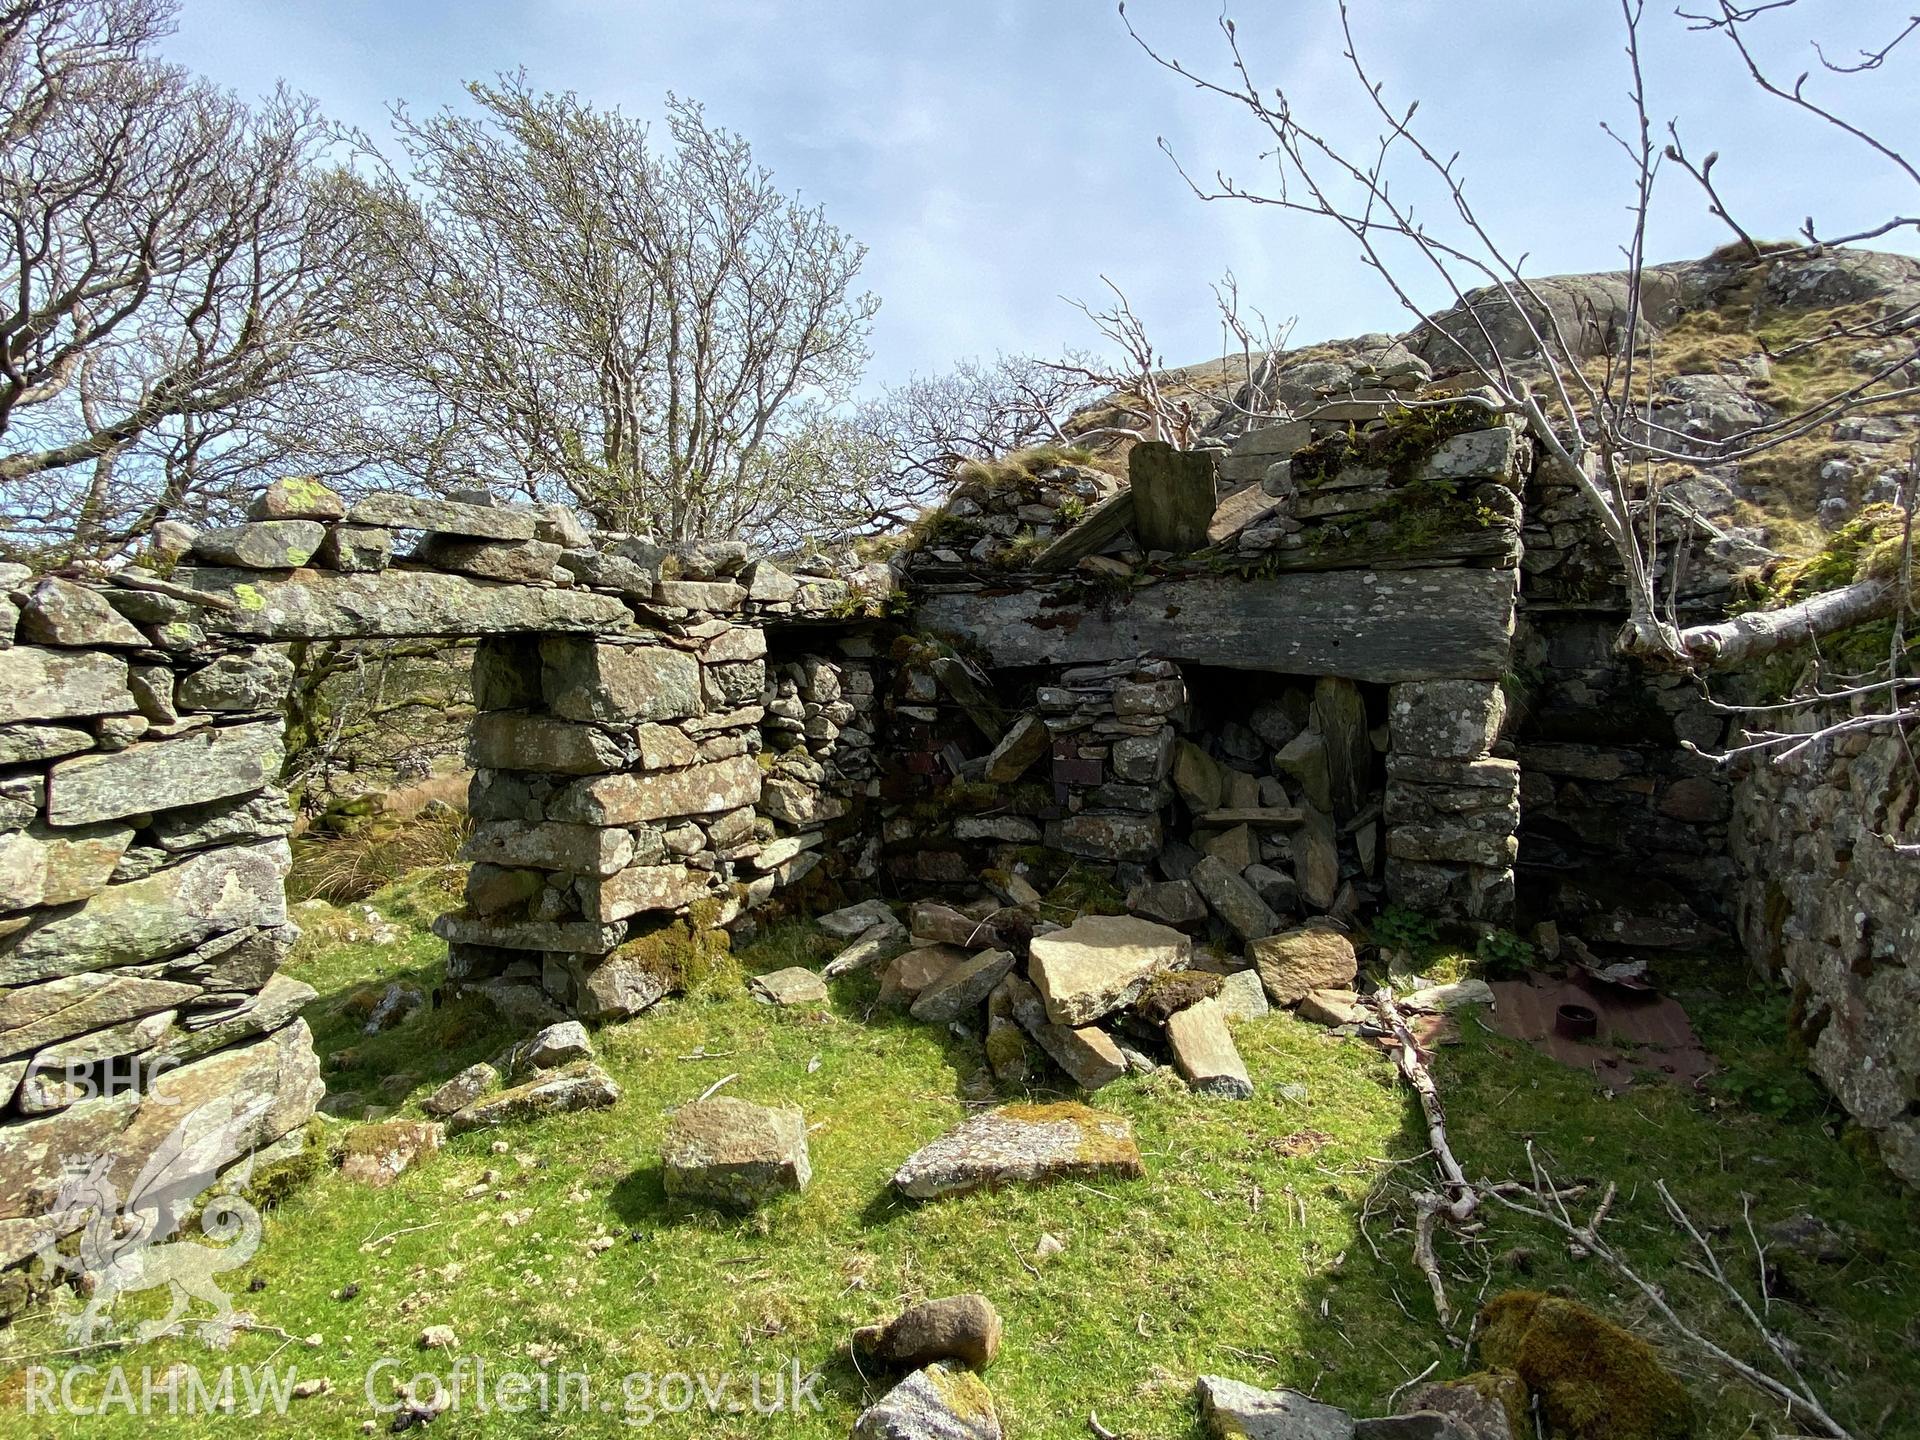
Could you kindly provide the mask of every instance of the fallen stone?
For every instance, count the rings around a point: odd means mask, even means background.
[[[1164,1026],[1174,1013],[1217,995],[1223,983],[1223,977],[1205,970],[1190,969],[1163,972],[1153,977],[1141,995],[1133,1004],[1134,1013],[1151,1025]]]
[[[1302,900],[1315,909],[1324,911],[1332,907],[1339,887],[1339,855],[1332,822],[1322,811],[1310,810],[1305,813],[1305,822],[1290,837],[1289,843],[1294,873]]]
[[[605,1072],[591,1062],[581,1062],[474,1101],[449,1118],[449,1131],[455,1134],[538,1118],[545,1115],[611,1107],[620,1097],[620,1089]]]
[[[1457,982],[1423,988],[1410,993],[1399,1001],[1401,1009],[1425,1013],[1436,1013],[1477,1005],[1494,1005],[1496,996],[1488,983],[1477,978],[1469,978]]]
[[[1190,811],[1196,814],[1219,809],[1224,799],[1224,779],[1220,767],[1198,746],[1187,739],[1175,742],[1171,775],[1175,789]]]
[[[1083,812],[1048,822],[1045,833],[1047,847],[1099,860],[1123,860],[1146,863],[1161,851],[1163,835],[1159,814]]]
[[[831,979],[872,968],[892,959],[907,945],[907,932],[894,921],[890,924],[876,924],[840,951],[822,970],[823,978]]]
[[[1176,1066],[1194,1091],[1234,1099],[1250,1099],[1254,1087],[1229,1030],[1226,1012],[1217,1000],[1206,999],[1175,1012],[1166,1020],[1166,1035]]]
[[[1494,1395],[1484,1393],[1469,1381],[1428,1383],[1414,1387],[1401,1398],[1400,1409],[1405,1416],[1438,1415],[1450,1419],[1457,1428],[1456,1435],[1447,1440],[1515,1440],[1507,1407]],[[1527,1392],[1517,1376],[1507,1374],[1503,1378],[1522,1414],[1527,1404]]]
[[[1195,1384],[1202,1422],[1212,1440],[1354,1440],[1354,1421],[1347,1412],[1291,1390],[1263,1390],[1224,1377],[1202,1375]]]
[[[1131,917],[1086,915],[1065,929],[1034,937],[1030,946],[1030,972],[1053,1024],[1081,1027],[1134,1001],[1154,975],[1184,964],[1192,946],[1187,937],[1168,927]]]
[[[1325,737],[1313,730],[1303,730],[1279,750],[1274,763],[1280,773],[1294,780],[1307,803],[1321,812],[1331,814],[1333,809],[1333,787]]]
[[[438,1151],[445,1140],[445,1127],[440,1124],[401,1119],[383,1122],[358,1128],[347,1137],[341,1168],[343,1178],[377,1189],[387,1188],[418,1161]]]
[[[803,1192],[812,1177],[803,1114],[797,1107],[767,1107],[728,1096],[692,1102],[676,1111],[669,1124],[663,1152],[664,1186],[669,1199],[749,1210],[782,1194]]]
[[[631,1018],[654,1005],[674,988],[674,977],[644,957],[623,955],[617,952],[586,970],[579,983],[576,1006],[586,1018],[601,1021]]]
[[[480,1062],[466,1068],[445,1082],[421,1103],[427,1113],[438,1118],[446,1118],[467,1107],[500,1085],[502,1078],[499,1071],[491,1064]]]
[[[1228,1018],[1241,1020],[1256,1019],[1268,1015],[1271,1009],[1264,986],[1256,969],[1238,970],[1223,977],[1221,988],[1216,998]]]
[[[1162,882],[1143,882],[1128,893],[1127,906],[1130,911],[1149,920],[1183,930],[1197,926],[1207,918],[1208,912],[1204,899],[1190,881],[1166,881]]]
[[[284,758],[281,723],[276,721],[205,729],[172,739],[139,743],[117,753],[80,756],[55,764],[49,779],[48,820],[54,826],[79,826],[150,812],[200,804],[261,789],[277,781]]]
[[[854,1332],[853,1341],[859,1350],[890,1367],[914,1369],[942,1360],[955,1360],[977,1371],[987,1369],[999,1351],[1004,1326],[993,1304],[980,1294],[964,1294],[923,1302],[912,1306],[884,1325],[862,1327]]]
[[[536,517],[532,511],[386,493],[369,495],[354,505],[346,516],[351,524],[415,530],[495,540],[531,540],[535,537]]]
[[[1145,1172],[1129,1121],[1070,1102],[1046,1105],[1008,1105],[974,1117],[912,1154],[896,1172],[891,1183],[902,1194],[913,1199],[926,1199],[1006,1184],[1103,1177],[1136,1178]]]
[[[21,642],[65,647],[144,646],[147,639],[136,627],[119,615],[98,590],[60,578],[47,576],[34,583],[25,594],[15,633]]]
[[[928,988],[949,972],[970,959],[970,953],[958,947],[943,945],[930,945],[908,949],[893,959],[883,974],[878,999],[882,1005],[908,1007]]]
[[[567,1021],[543,1028],[526,1043],[518,1058],[527,1066],[536,1070],[555,1069],[575,1061],[593,1059],[594,1050],[584,1025],[577,1021]]]
[[[1338,989],[1349,985],[1357,973],[1357,957],[1351,941],[1337,930],[1321,925],[1297,928],[1256,941],[1250,948],[1250,955],[1273,1004],[1284,1007],[1298,1004],[1310,990]]]
[[[1371,1007],[1363,1003],[1357,993],[1351,990],[1338,988],[1316,988],[1308,991],[1300,999],[1296,1013],[1303,1019],[1330,1027],[1364,1023],[1375,1018]]]
[[[1260,857],[1259,843],[1250,826],[1245,823],[1240,823],[1216,833],[1201,842],[1202,852],[1219,860],[1236,874],[1240,874],[1256,863]]]
[[[293,570],[308,564],[326,537],[326,527],[312,520],[268,520],[201,532],[193,544],[193,558],[216,565],[255,570]]]
[[[1015,782],[1050,749],[1051,735],[1045,723],[1037,714],[1026,714],[1017,719],[987,758],[983,779],[989,783],[1002,784]]]
[[[936,943],[954,945],[969,949],[991,948],[998,944],[998,936],[989,923],[971,917],[950,906],[936,902],[916,902],[909,911],[909,928],[916,943]]]
[[[985,1002],[988,996],[1013,967],[1015,957],[1007,950],[985,950],[974,954],[949,969],[919,993],[909,1009],[913,1017],[926,1023],[945,1024],[959,1020]]]
[[[1278,915],[1291,914],[1298,908],[1299,888],[1291,875],[1263,864],[1247,866],[1242,876],[1264,903]]]
[[[756,1000],[778,1006],[820,1003],[828,1000],[827,984],[820,974],[804,967],[786,968],[754,977],[750,984],[750,991]]]
[[[129,672],[126,660],[99,652],[65,652],[18,645],[0,650],[0,725],[33,720],[53,720],[133,712],[136,706],[128,684]]]
[[[1003,1433],[991,1395],[984,1383],[971,1371],[942,1363],[914,1372],[856,1419],[851,1440],[1002,1440]]]
[[[1217,856],[1207,854],[1192,868],[1191,881],[1217,915],[1245,941],[1252,942],[1274,933],[1280,926],[1280,920],[1245,880]]]
[[[889,925],[897,927],[899,922],[884,900],[870,899],[816,917],[814,924],[827,934],[839,939],[852,939],[862,935],[873,927]]]

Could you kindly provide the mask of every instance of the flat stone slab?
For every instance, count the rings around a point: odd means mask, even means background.
[[[1515,571],[1461,568],[1408,571],[1332,571],[1251,579],[1208,577],[1169,581],[1130,593],[1099,609],[1050,605],[1051,593],[1035,587],[1005,594],[965,593],[926,596],[911,622],[919,629],[969,639],[984,648],[996,666],[1096,663],[1152,654],[1179,662],[1299,675],[1335,675],[1375,683],[1436,678],[1497,679],[1508,666],[1515,611]]]
[[[526,1083],[473,1101],[450,1118],[447,1129],[456,1134],[554,1114],[609,1107],[619,1099],[620,1089],[606,1072],[590,1062],[582,1062],[542,1075]]]
[[[958,1020],[985,1002],[988,996],[1013,967],[1014,955],[1006,950],[984,950],[970,955],[947,970],[922,990],[911,1006],[911,1013],[915,1019],[943,1025]]]
[[[1235,1099],[1251,1098],[1254,1087],[1227,1025],[1227,1011],[1218,1000],[1209,998],[1175,1012],[1166,1021],[1166,1035],[1177,1068],[1195,1092]]]
[[[1350,1413],[1292,1390],[1264,1390],[1227,1378],[1203,1375],[1196,1382],[1196,1396],[1207,1434],[1214,1440],[1353,1440],[1355,1429]]]
[[[284,879],[290,867],[290,852],[285,840],[201,852],[139,880],[110,885],[81,906],[54,911],[0,947],[0,985],[11,986],[59,975],[69,975],[172,957],[226,931],[282,925],[286,920]]]
[[[668,1198],[748,1210],[782,1194],[803,1192],[812,1178],[804,1116],[796,1106],[770,1107],[731,1097],[718,1097],[683,1105],[670,1120],[663,1151],[664,1184]]]
[[[1272,1002],[1280,1007],[1297,1004],[1312,990],[1343,988],[1351,984],[1357,972],[1357,957],[1351,941],[1339,931],[1323,926],[1306,926],[1257,940],[1250,946],[1250,955]]]
[[[893,1187],[908,1198],[925,1199],[1009,1184],[1098,1177],[1139,1178],[1145,1169],[1128,1120],[1075,1103],[1007,1105],[966,1121],[911,1155],[893,1176]]]
[[[825,1002],[828,997],[827,984],[819,973],[804,967],[794,966],[754,977],[750,984],[750,991],[755,999],[772,1005],[785,1006]]]
[[[852,1440],[1002,1440],[1003,1432],[990,1391],[979,1377],[961,1366],[942,1362],[914,1372],[858,1417],[851,1432]]]
[[[1065,929],[1033,938],[1030,948],[1030,973],[1046,1005],[1047,1016],[1053,1023],[1074,1027],[1087,1025],[1136,999],[1154,974],[1183,965],[1190,952],[1190,939],[1170,927],[1128,916],[1085,916]]]
[[[78,826],[139,814],[199,804],[256,791],[277,782],[284,755],[281,723],[275,722],[210,728],[168,740],[138,743],[115,753],[79,756],[54,765],[49,784],[48,821],[56,827]]]
[[[512,633],[624,631],[633,628],[633,615],[619,598],[583,590],[527,586],[435,572],[394,569],[363,574],[325,571],[255,572],[225,568],[182,568],[174,572],[173,581],[227,602],[231,608],[205,610],[199,624],[213,632],[266,639],[468,637]]]
[[[537,519],[535,512],[382,492],[366,496],[352,507],[347,517],[351,524],[417,530],[475,538],[514,541],[534,539]]]
[[[123,658],[95,651],[66,652],[22,645],[0,650],[0,725],[26,720],[51,720],[123,713],[135,710],[135,700],[128,686],[128,664]]]

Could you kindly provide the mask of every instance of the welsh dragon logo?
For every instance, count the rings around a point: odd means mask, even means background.
[[[85,1308],[65,1323],[71,1339],[85,1346],[111,1325],[110,1314],[119,1296],[166,1286],[172,1295],[166,1316],[139,1324],[133,1336],[143,1342],[173,1331],[196,1299],[213,1310],[199,1321],[210,1335],[232,1314],[231,1302],[215,1278],[246,1263],[258,1248],[263,1223],[256,1209],[237,1195],[224,1192],[208,1198],[197,1214],[201,1241],[175,1238],[196,1200],[209,1189],[270,1102],[259,1096],[244,1104],[224,1096],[191,1110],[151,1155],[122,1198],[113,1183],[114,1153],[69,1159],[65,1180],[46,1217],[51,1230],[36,1252],[52,1268],[74,1272],[94,1285]],[[243,1185],[252,1176],[251,1150],[231,1179]],[[59,1238],[80,1231],[77,1253],[62,1253]]]

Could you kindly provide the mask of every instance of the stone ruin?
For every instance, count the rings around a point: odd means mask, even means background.
[[[1327,936],[1389,904],[1483,929],[1554,918],[1603,951],[1698,946],[1737,931],[1753,957],[1799,990],[1819,1071],[1904,1177],[1920,1183],[1920,1063],[1912,1049],[1918,861],[1868,839],[1911,821],[1913,784],[1892,759],[1900,737],[1846,736],[1786,769],[1734,773],[1681,746],[1720,747],[1728,721],[1681,678],[1647,673],[1611,649],[1625,607],[1604,538],[1570,487],[1537,469],[1526,437],[1403,356],[1215,455],[1136,448],[1129,485],[1069,462],[981,467],[887,564],[778,563],[726,544],[667,553],[640,537],[590,536],[565,509],[372,495],[349,506],[317,484],[276,482],[246,524],[199,535],[166,576],[134,568],[91,582],[0,574],[0,1266],[37,1249],[65,1155],[111,1150],[123,1184],[167,1134],[180,1099],[246,1098],[230,1159],[297,1141],[323,1090],[301,1009],[313,993],[277,972],[297,935],[283,895],[293,817],[278,783],[288,641],[433,636],[476,641],[467,904],[440,920],[450,987],[482,992],[525,1023],[633,1016],[677,986],[673,942],[828,898],[916,900],[916,929],[953,932],[965,975],[895,976],[928,1019],[1026,1031],[1081,1085],[1099,1084],[1138,1038],[1068,1021],[1072,942],[995,916],[1071,864],[1125,896],[1132,921],[1180,941],[1180,955],[1147,971],[1205,969],[1195,936],[1311,976]],[[1710,526],[1684,535],[1682,618],[1721,614],[1740,555]],[[1224,1026],[1165,1027],[1195,1086],[1241,1094]],[[1033,999],[1008,950],[1028,951]],[[1230,975],[1206,993],[1230,1014]]]

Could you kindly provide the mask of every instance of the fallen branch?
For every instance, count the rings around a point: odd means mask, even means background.
[[[1374,993],[1374,1008],[1382,1026],[1394,1042],[1393,1057],[1401,1076],[1418,1095],[1427,1124],[1429,1143],[1446,1195],[1424,1190],[1414,1195],[1416,1210],[1414,1259],[1429,1283],[1442,1329],[1452,1331],[1453,1317],[1434,1247],[1434,1234],[1441,1217],[1458,1226],[1470,1221],[1478,1206],[1478,1196],[1450,1148],[1446,1118],[1435,1081],[1421,1057],[1417,1043],[1395,1003],[1391,987],[1382,987]]]
[[[1793,1383],[1781,1380],[1738,1358],[1679,1318],[1661,1290],[1640,1276],[1597,1232],[1604,1210],[1585,1226],[1560,1213],[1521,1203],[1504,1192],[1511,1187],[1485,1187],[1483,1191],[1500,1205],[1562,1231],[1571,1243],[1603,1262],[1639,1291],[1675,1334],[1786,1407],[1789,1416],[1804,1415],[1832,1440],[1854,1440],[1853,1436],[1828,1413],[1789,1358],[1787,1343],[1766,1327],[1743,1296],[1726,1277],[1710,1247],[1661,1180],[1655,1183],[1670,1213],[1707,1255],[1711,1267],[1694,1267],[1717,1283],[1759,1333],[1769,1351],[1787,1368]]]

